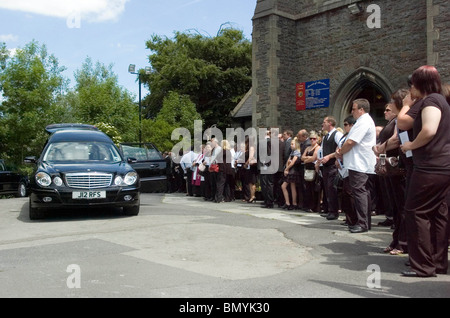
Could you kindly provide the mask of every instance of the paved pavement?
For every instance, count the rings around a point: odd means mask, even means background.
[[[28,219],[28,199],[16,199],[0,200],[0,297],[141,297],[162,298],[185,297],[227,298],[231,297],[280,298],[322,297],[326,298],[349,297],[450,297],[450,275],[439,275],[435,278],[405,278],[400,276],[408,256],[394,256],[383,254],[381,250],[389,244],[392,232],[389,228],[376,226],[377,222],[384,220],[383,216],[373,217],[373,228],[369,233],[351,234],[341,224],[342,220],[328,221],[317,214],[277,209],[261,209],[259,203],[251,204],[238,201],[218,204],[182,194],[142,194],[141,213],[136,217],[123,217],[115,211],[75,211],[71,214],[54,215],[44,220],[32,221]],[[69,265],[78,265],[81,270],[81,288],[68,288]]]

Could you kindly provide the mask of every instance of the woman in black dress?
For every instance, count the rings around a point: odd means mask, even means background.
[[[282,185],[282,189],[286,204],[283,207],[283,209],[293,210],[298,208],[297,201],[297,197],[296,184],[300,182],[300,168],[301,160],[300,145],[298,141],[295,139],[291,141],[291,153],[285,167],[284,174],[284,181]],[[292,204],[290,204],[290,201],[288,189],[287,188],[289,184],[290,186],[292,198]]]
[[[440,75],[434,66],[422,66],[412,73],[410,96],[404,99],[413,103],[407,113],[414,119],[413,123],[414,141],[404,142],[401,148],[403,152],[412,151],[414,166],[407,195],[405,210],[408,239],[408,248],[411,270],[402,272],[403,276],[414,277],[428,277],[447,273],[448,265],[448,215],[447,198],[450,188],[450,137],[450,107],[445,98],[441,93],[442,87]]]

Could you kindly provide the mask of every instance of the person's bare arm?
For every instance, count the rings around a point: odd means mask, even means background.
[[[426,106],[422,112],[422,128],[416,138],[411,142],[407,142],[402,145],[401,146],[402,151],[405,152],[409,150],[414,150],[424,146],[430,142],[436,134],[441,118],[441,110],[433,106]]]

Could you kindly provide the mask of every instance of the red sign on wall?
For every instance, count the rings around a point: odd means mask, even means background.
[[[297,83],[296,86],[296,110],[298,111],[305,110],[306,108],[306,98],[305,83]]]

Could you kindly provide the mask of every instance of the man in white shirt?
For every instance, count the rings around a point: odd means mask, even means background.
[[[182,168],[186,177],[186,184],[187,194],[185,195],[192,196],[193,196],[192,179],[192,168],[195,158],[197,158],[198,154],[193,151],[193,147],[191,147],[191,150],[183,155],[180,161],[180,165]]]
[[[376,162],[376,157],[371,148],[376,144],[376,130],[374,121],[369,114],[370,110],[370,103],[365,99],[358,99],[353,102],[352,109],[352,115],[357,121],[351,129],[345,142],[340,149],[337,150],[337,155],[342,156],[349,173],[349,180],[354,201],[354,205],[358,220],[356,225],[350,229],[350,233],[358,233],[367,232],[370,227],[370,192],[368,188],[369,175],[375,173],[374,169]]]

